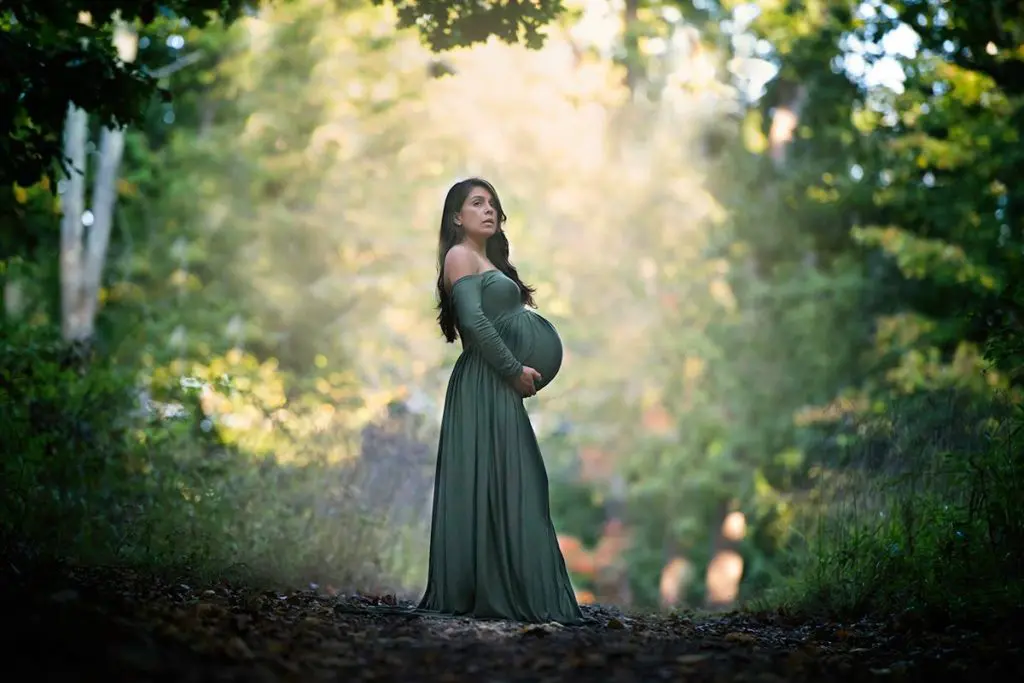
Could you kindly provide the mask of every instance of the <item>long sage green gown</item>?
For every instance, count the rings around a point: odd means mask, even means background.
[[[452,297],[464,350],[455,365],[447,389],[438,451],[430,543],[428,583],[418,610],[448,614],[536,622],[578,623],[582,618],[550,518],[548,480],[542,456],[522,398],[511,382],[526,364],[542,374],[538,387],[549,385],[561,366],[563,345],[551,323],[522,305],[518,285],[498,270],[491,270],[461,278],[452,286]]]

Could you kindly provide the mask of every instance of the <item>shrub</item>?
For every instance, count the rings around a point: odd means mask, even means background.
[[[423,532],[395,527],[365,503],[355,485],[358,473],[354,463],[280,463],[272,454],[255,456],[222,442],[204,417],[198,396],[185,388],[172,398],[186,408],[170,418],[144,409],[138,399],[136,368],[118,367],[84,347],[62,344],[56,330],[41,328],[6,330],[0,346],[0,472],[5,495],[0,500],[0,539],[7,555],[24,559],[56,558],[81,563],[123,563],[221,573],[231,568],[244,569],[248,577],[297,584],[313,581],[373,590],[398,590],[419,576],[409,568],[421,560]]]
[[[856,615],[912,611],[928,619],[943,622],[990,618],[996,615],[1013,613],[1024,604],[1024,570],[1017,559],[1024,553],[1024,522],[1019,515],[1019,501],[1024,499],[1024,465],[1020,454],[1024,441],[1024,413],[1020,406],[975,402],[971,411],[970,397],[959,396],[946,401],[902,402],[879,418],[857,426],[861,436],[848,450],[842,466],[820,469],[820,506],[806,534],[807,544],[796,563],[793,580],[774,596],[803,609],[823,609],[833,614]]]

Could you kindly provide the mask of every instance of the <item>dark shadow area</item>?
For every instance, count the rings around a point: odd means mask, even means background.
[[[183,576],[164,578],[124,569],[51,567],[33,567],[30,577],[7,570],[2,581],[3,624],[8,633],[9,666],[41,680],[86,681],[252,681],[336,680],[415,681],[655,680],[876,681],[882,676],[904,681],[976,681],[984,677],[1009,677],[1022,673],[1024,635],[1019,622],[993,622],[983,631],[958,626],[932,632],[924,624],[898,620],[838,622],[808,619],[779,613],[706,615],[627,615],[613,609],[586,608],[592,623],[577,628],[465,620],[353,615],[335,608],[358,598],[256,589],[235,584],[201,584]]]

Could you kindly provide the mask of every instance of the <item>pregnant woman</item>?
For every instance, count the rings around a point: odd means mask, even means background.
[[[509,242],[502,228],[506,218],[494,187],[481,179],[468,179],[455,184],[447,194],[440,223],[438,295],[440,328],[449,343],[462,339],[463,351],[456,363],[447,389],[438,452],[432,521],[428,583],[419,609],[447,614],[537,622],[577,623],[582,619],[550,519],[547,472],[523,401],[554,380],[562,361],[562,344],[553,326],[533,310],[533,289],[523,283],[509,259]]]

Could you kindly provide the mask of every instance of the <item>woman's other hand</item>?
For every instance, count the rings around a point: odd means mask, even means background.
[[[533,396],[538,392],[534,384],[542,379],[540,373],[534,369],[524,365],[522,372],[516,379],[514,383],[516,388],[524,398]]]

